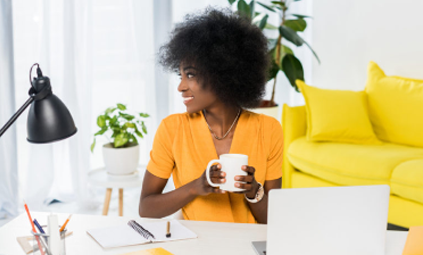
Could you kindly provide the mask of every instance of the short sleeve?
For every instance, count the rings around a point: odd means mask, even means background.
[[[156,132],[154,140],[152,149],[150,153],[150,160],[147,166],[147,170],[154,175],[160,178],[164,179],[168,179],[172,173],[175,163],[172,151],[173,138],[169,128],[175,125],[175,123],[169,123],[169,118],[165,118],[160,124]]]
[[[270,151],[267,162],[267,167],[265,180],[273,180],[278,179],[282,177],[282,173],[283,151],[283,136],[282,127],[280,123],[276,120],[272,118],[270,125],[264,125],[270,128],[266,128],[266,132],[270,132]]]

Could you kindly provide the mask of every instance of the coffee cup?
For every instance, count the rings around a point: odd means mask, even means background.
[[[248,164],[248,156],[241,154],[222,154],[219,159],[210,161],[207,167],[206,174],[207,180],[210,186],[214,187],[218,187],[223,190],[231,192],[235,192],[244,191],[245,189],[235,187],[235,176],[246,176],[248,173],[242,170],[241,167]],[[210,178],[210,168],[214,163],[219,163],[221,166],[221,171],[226,172],[226,182],[221,184],[217,184],[212,182]]]

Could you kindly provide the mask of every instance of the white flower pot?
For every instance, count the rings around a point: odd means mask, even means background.
[[[139,145],[123,148],[113,148],[111,143],[103,145],[103,156],[107,172],[112,175],[128,175],[133,173],[137,168],[139,160]]]
[[[261,107],[252,109],[248,109],[251,111],[259,114],[261,113],[272,117],[276,119],[280,122],[281,122],[281,116],[280,107],[278,106],[275,106],[271,107]]]

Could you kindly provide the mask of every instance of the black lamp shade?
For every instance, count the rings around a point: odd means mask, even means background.
[[[77,131],[76,127],[69,111],[60,99],[53,94],[51,94],[41,100],[35,100],[32,104],[28,114],[27,129],[28,136],[27,140],[32,143],[48,143],[64,139],[69,137],[76,133]]]
[[[27,108],[27,107],[31,105],[30,112],[29,110],[27,125],[28,141],[34,143],[47,143],[65,139],[73,135],[77,132],[77,128],[69,111],[60,99],[53,94],[52,91],[49,78],[43,75],[37,63],[30,68],[30,77],[31,87],[29,91],[29,98],[25,103],[9,120],[0,130],[0,138],[8,129]],[[31,74],[33,66],[37,66],[37,74],[39,76],[31,81]]]

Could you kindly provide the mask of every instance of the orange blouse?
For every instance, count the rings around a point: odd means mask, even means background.
[[[192,114],[187,113],[170,115],[162,121],[156,133],[147,169],[152,174],[163,179],[167,179],[173,174],[174,186],[178,188],[200,177],[205,170],[209,161],[218,158],[212,138],[203,114],[201,112]],[[281,178],[282,174],[283,135],[281,125],[276,119],[262,114],[257,114],[244,110],[240,115],[231,144],[230,153],[244,154],[249,156],[248,164],[256,169],[255,176],[256,180],[264,185],[266,180],[273,180]],[[249,208],[243,194],[227,193],[223,194],[210,194],[206,196],[199,196],[182,208],[184,218],[190,220],[247,223],[255,223],[256,221]]]

